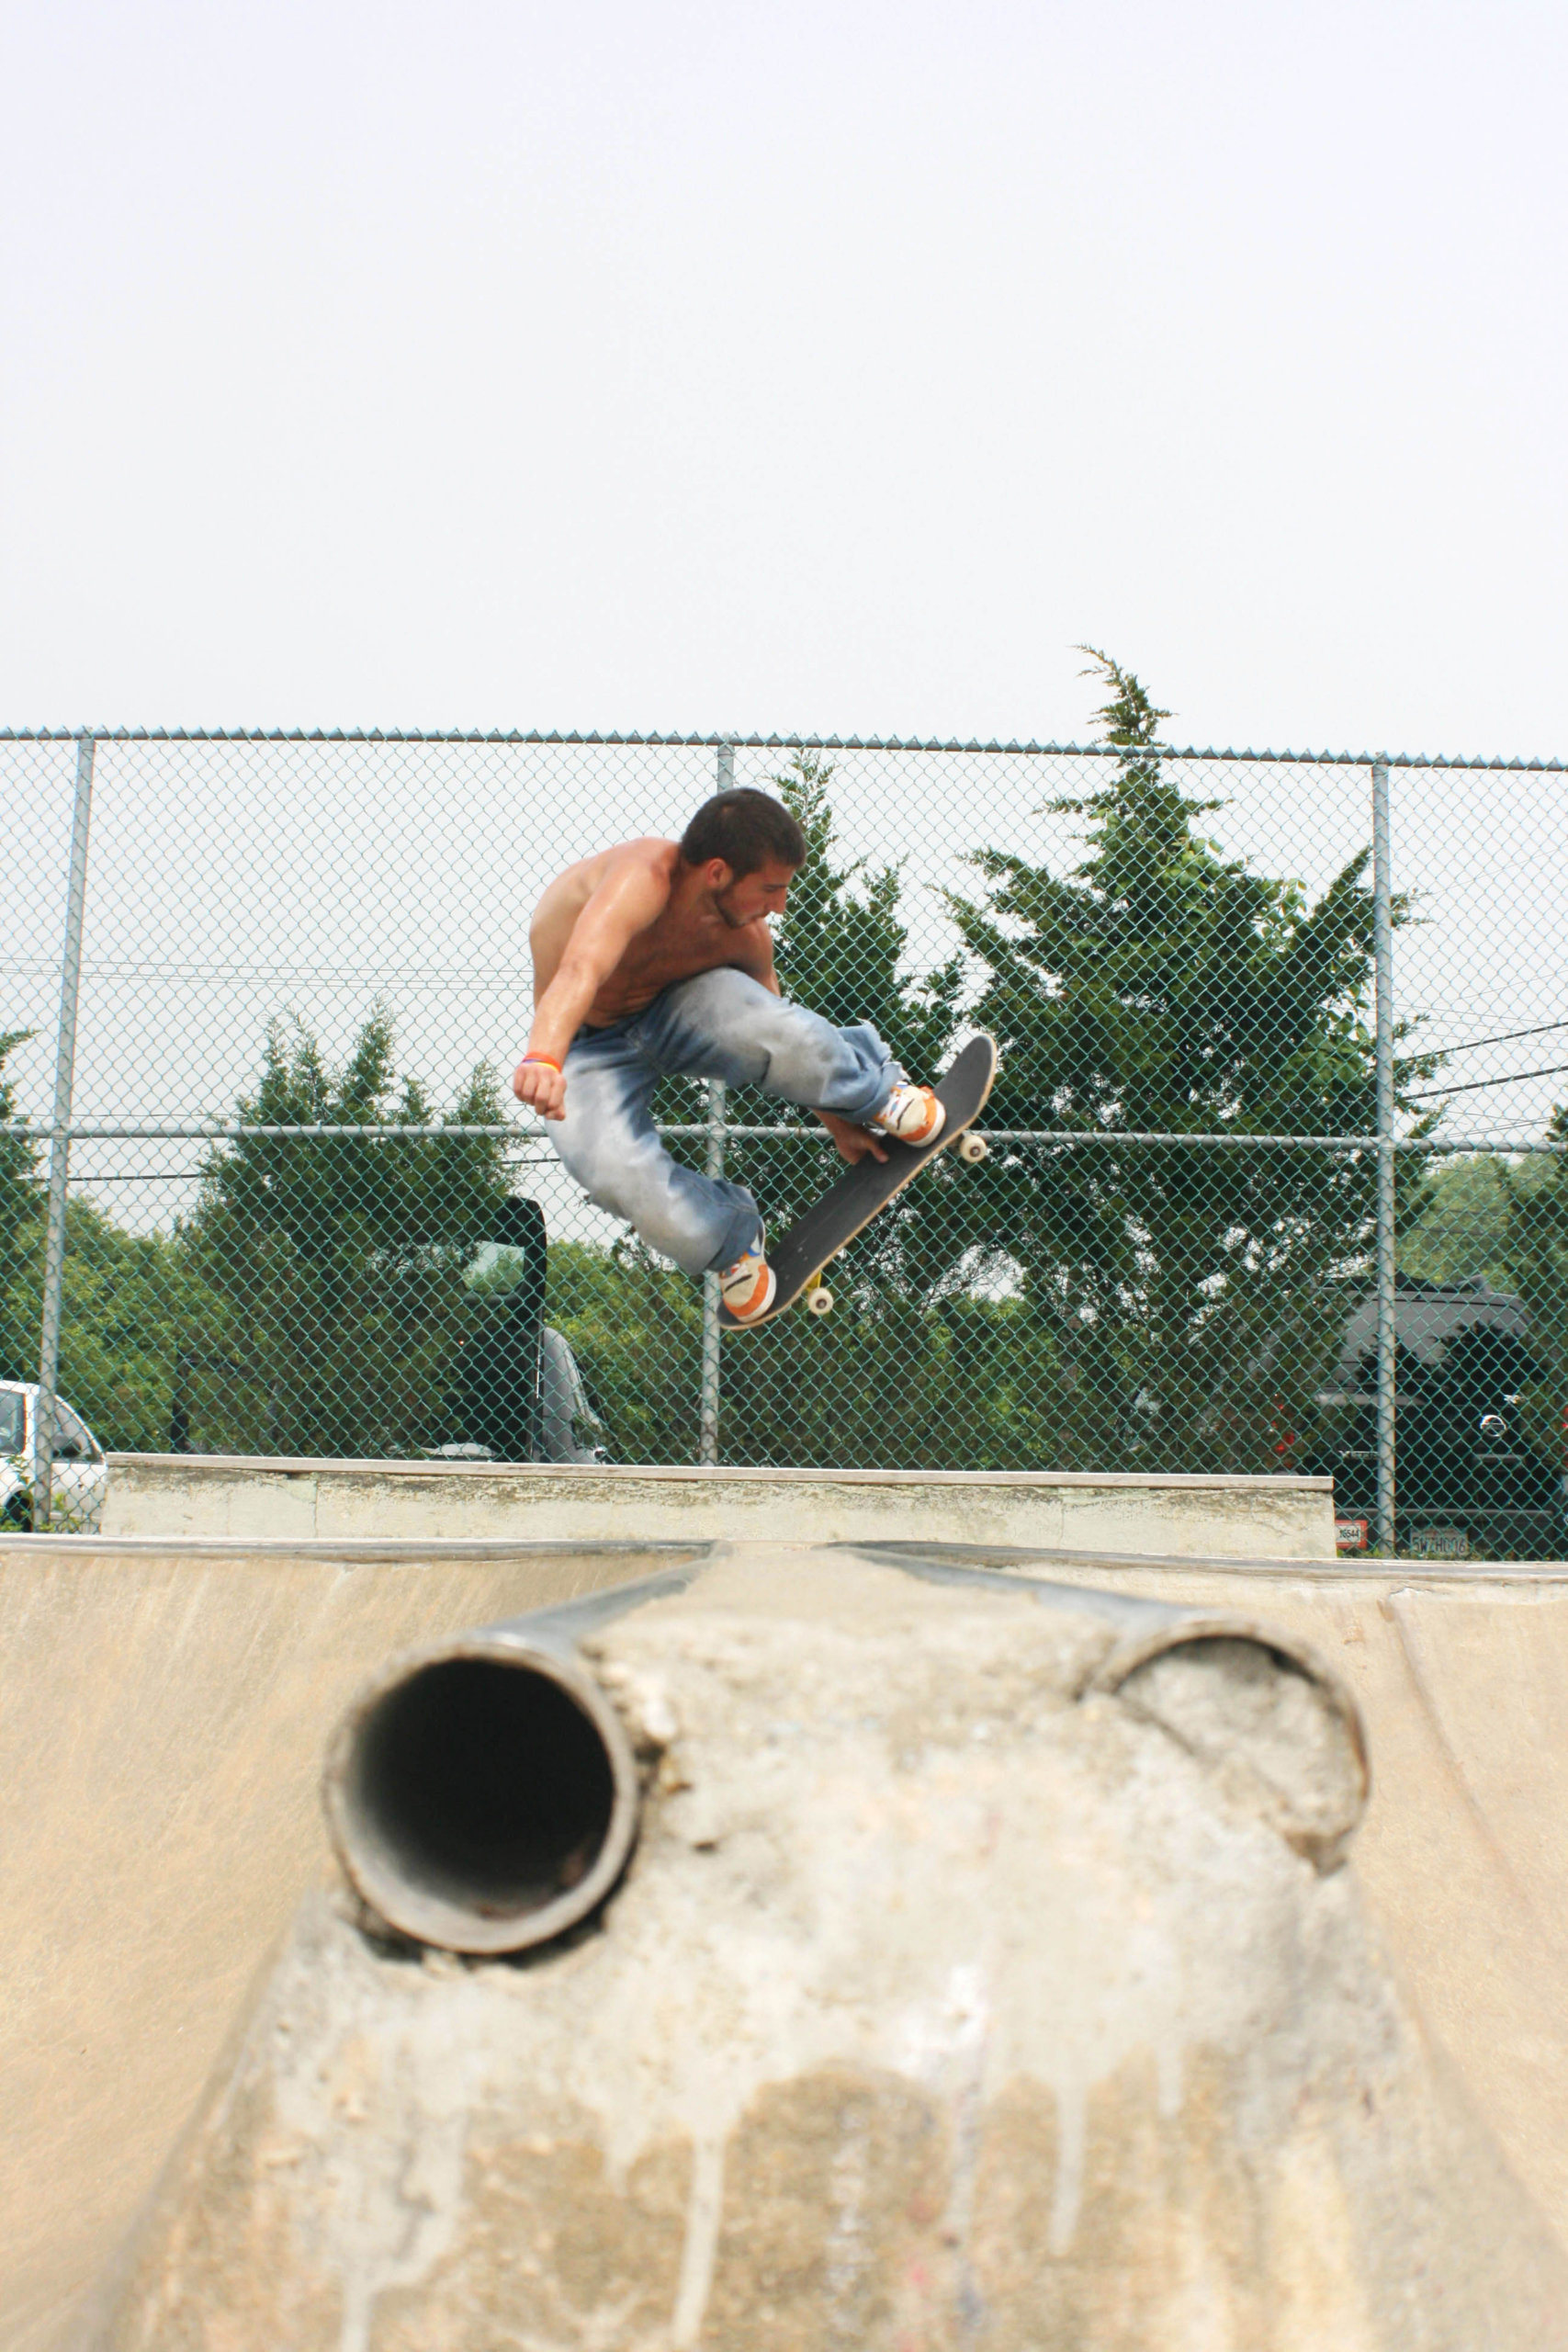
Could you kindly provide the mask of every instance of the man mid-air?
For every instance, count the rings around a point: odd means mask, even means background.
[[[570,866],[544,891],[530,924],[536,1011],[527,1050],[512,1080],[516,1096],[554,1124],[558,1154],[594,1204],[628,1220],[644,1240],[694,1277],[716,1271],[725,1306],[742,1323],[764,1315],[776,1291],[757,1202],[746,1188],[680,1165],[662,1148],[650,1111],[660,1079],[688,1075],[753,1087],[816,1112],[846,1160],[887,1157],[867,1124],[914,1146],[939,1135],[946,1114],[931,1088],[909,1083],[870,1023],[838,1027],[780,996],[767,916],[780,912],[807,851],[802,828],[781,803],[761,791],[739,787],[716,794],[695,813],[680,842],[647,837],[615,845]]]

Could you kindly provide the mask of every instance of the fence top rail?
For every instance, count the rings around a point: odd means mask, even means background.
[[[1568,1141],[1525,1136],[1381,1137],[1375,1133],[1343,1135],[1282,1135],[1227,1132],[1018,1129],[976,1128],[990,1143],[1042,1147],[1165,1147],[1377,1151],[1382,1148],[1421,1154],[1565,1154]],[[533,1143],[547,1137],[547,1127],[518,1123],[429,1125],[282,1125],[224,1123],[51,1126],[44,1123],[0,1122],[0,1137],[51,1143],[96,1140],[417,1140],[430,1143],[478,1137]],[[831,1138],[821,1126],[725,1124],[721,1131],[729,1140],[810,1140],[826,1145]],[[716,1130],[712,1123],[659,1123],[658,1133],[664,1137],[709,1138]]]
[[[886,752],[1113,760],[1124,756],[1123,747],[1100,742],[1087,744],[988,740],[958,740],[818,734],[579,731],[570,730],[434,730],[386,729],[0,728],[0,743],[62,742],[404,745],[548,746]],[[1149,745],[1143,752],[1179,761],[1551,773],[1568,773],[1568,763],[1557,758],[1401,753]]]

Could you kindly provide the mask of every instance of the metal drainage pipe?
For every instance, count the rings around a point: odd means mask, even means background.
[[[557,1936],[590,1912],[616,1882],[632,1848],[640,1810],[637,1769],[626,1732],[602,1690],[574,1656],[498,1630],[461,1636],[393,1660],[365,1687],[336,1731],[326,1758],[323,1795],[330,1831],[344,1872],[369,1907],[394,1929],[423,1942],[478,1954],[516,1951]]]
[[[637,1768],[621,1719],[575,1647],[583,1635],[643,1603],[683,1589],[702,1568],[705,1544],[673,1567],[581,1600],[547,1607],[505,1623],[439,1641],[393,1658],[363,1687],[333,1734],[325,1759],[322,1795],[330,1835],[345,1875],[370,1909],[396,1931],[419,1941],[476,1955],[518,1951],[555,1938],[588,1914],[615,1886],[634,1845],[641,1805]]]

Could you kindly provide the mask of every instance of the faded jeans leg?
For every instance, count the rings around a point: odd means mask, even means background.
[[[729,1265],[755,1238],[761,1221],[754,1197],[746,1188],[682,1166],[667,1153],[655,1130],[650,1103],[661,1076],[694,1076],[757,1087],[774,1097],[862,1123],[878,1110],[903,1074],[871,1023],[840,1027],[773,994],[745,974],[722,969],[667,989],[643,1013],[605,1030],[581,1032],[567,1057],[566,1119],[550,1126],[559,1157],[596,1205],[626,1219],[649,1245],[694,1276]]]
[[[746,974],[727,969],[705,973],[665,990],[635,1023],[645,1050],[662,1073],[699,1076],[750,1087],[812,1110],[832,1112],[857,1125],[872,1117],[904,1075],[873,1025],[863,1022],[841,1027],[771,992]]]
[[[730,1264],[754,1240],[761,1221],[754,1196],[743,1187],[685,1167],[672,1159],[655,1132],[651,1101],[662,1072],[639,1053],[626,1023],[610,1031],[592,1032],[575,1041],[566,1059],[566,1117],[549,1127],[558,1157],[595,1205],[628,1221],[647,1244],[694,1277]]]

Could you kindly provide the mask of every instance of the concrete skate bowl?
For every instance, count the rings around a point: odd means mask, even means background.
[[[1314,1647],[1354,1690],[1367,1727],[1372,1767],[1372,1796],[1354,1849],[1354,1866],[1382,1942],[1431,2042],[1450,2064],[1562,2243],[1568,2237],[1568,1567],[1527,1564],[1446,1568],[1407,1563],[1303,1571],[1287,1563],[1159,1562],[1058,1554],[1056,1572],[1088,1587],[1179,1601],[1201,1609],[1239,1609]],[[1021,1549],[956,1544],[936,1556],[998,1573],[1037,1573],[1036,1555]]]
[[[252,1983],[309,1885],[329,1868],[317,1794],[322,1748],[334,1720],[361,1679],[389,1655],[431,1632],[587,1593],[704,1551],[702,1544],[188,1541],[0,1538],[0,2347],[27,2352],[46,2345],[118,2241],[186,2118]]]
[[[1568,2343],[1568,2266],[1548,2105],[1444,2021],[1433,1946],[1464,1906],[1463,1822],[1525,1906],[1551,1893],[1529,1874],[1537,1808],[1463,1753],[1496,1708],[1464,1711],[1445,1678],[1471,1661],[1515,1678],[1503,1705],[1551,1712],[1558,1579],[1338,1578],[1333,1570],[1079,1559],[1065,1591],[1038,1556],[745,1547],[599,1605],[595,1619],[461,1637],[448,1657],[500,1668],[504,1646],[553,1707],[581,1671],[615,1712],[642,1817],[628,1867],[586,1916],[507,1958],[475,1959],[462,1923],[411,1941],[392,1873],[379,1918],[343,1884],[308,1896],[130,2241],[68,2336],[100,2352],[154,2346],[997,2346],[1019,2352],[1141,2352],[1154,2345],[1525,2351]],[[427,1738],[443,1656],[425,1648],[377,1678],[355,1715],[372,1762],[333,1748],[380,1855],[429,1856],[393,1816],[409,1784],[391,1730]],[[1359,1688],[1381,1785],[1358,1838],[1365,1785]],[[1454,1977],[1483,1960],[1472,1927],[1446,1959]],[[1485,2023],[1522,2028],[1506,1984]],[[1537,2014],[1537,2060],[1562,2062]],[[591,1835],[570,1883],[592,1877]],[[481,1855],[486,1916],[498,1881]]]

